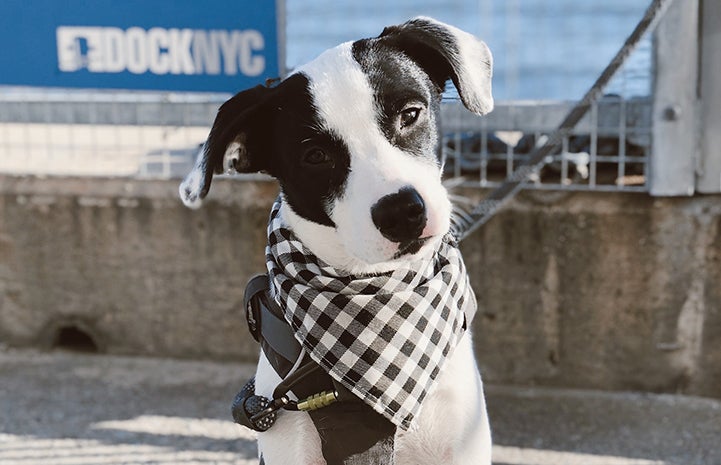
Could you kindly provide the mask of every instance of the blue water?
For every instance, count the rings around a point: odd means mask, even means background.
[[[309,61],[327,48],[349,40],[378,35],[386,25],[397,24],[417,15],[431,16],[470,32],[484,40],[493,51],[495,62],[493,86],[496,99],[577,99],[582,96],[630,34],[650,2],[645,0],[441,0],[400,1],[396,0],[286,0],[287,18],[287,65],[292,68]],[[620,75],[606,91],[628,96],[648,95],[651,64],[651,41],[646,39],[632,56]]]

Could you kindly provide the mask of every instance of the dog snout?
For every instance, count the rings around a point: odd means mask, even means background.
[[[414,240],[419,238],[427,222],[427,217],[425,204],[419,193],[413,187],[404,187],[396,193],[384,196],[375,204],[371,208],[371,214],[373,222],[384,237],[391,241],[400,243]]]

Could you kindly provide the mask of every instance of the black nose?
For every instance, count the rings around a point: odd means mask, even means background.
[[[378,202],[371,207],[371,215],[374,223],[384,237],[393,242],[407,242],[419,238],[426,224],[427,220],[425,205],[419,193],[413,187],[403,187],[399,192],[382,197]]]

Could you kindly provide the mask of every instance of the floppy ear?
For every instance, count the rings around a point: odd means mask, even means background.
[[[239,93],[224,103],[219,109],[207,140],[198,154],[193,168],[180,185],[179,192],[181,199],[185,205],[191,208],[198,208],[209,191],[213,175],[225,172],[252,172],[264,169],[262,162],[257,155],[263,151],[259,147],[262,140],[268,140],[263,134],[269,129],[262,123],[266,120],[262,116],[266,102],[274,90],[260,85]]]
[[[493,99],[491,91],[492,65],[492,55],[486,44],[472,35],[454,27],[427,17],[417,17],[403,24],[385,28],[379,39],[403,52],[419,64],[441,90],[449,78],[453,81],[465,106],[471,111],[477,114],[485,114],[493,110]]]

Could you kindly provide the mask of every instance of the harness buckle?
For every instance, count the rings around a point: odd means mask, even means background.
[[[277,411],[287,406],[291,402],[287,396],[283,396],[277,399],[270,400],[264,397],[258,396],[253,396],[256,398],[262,399],[262,403],[266,405],[259,410],[259,411],[250,417],[250,421],[257,426],[262,427],[261,431],[265,431],[273,425],[277,418]],[[248,406],[246,410],[256,410],[251,407],[253,406]],[[249,398],[246,404],[253,399]]]
[[[287,396],[283,396],[277,399],[272,400],[255,394],[254,378],[249,381],[237,395],[232,405],[231,412],[235,422],[256,431],[261,432],[268,430],[275,422],[277,418],[277,411],[289,404],[290,402]]]

